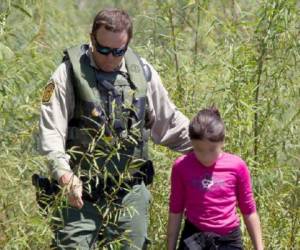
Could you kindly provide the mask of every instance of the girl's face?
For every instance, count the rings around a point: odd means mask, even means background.
[[[222,152],[222,147],[223,149],[224,142],[212,142],[208,140],[204,139],[206,140],[191,140],[194,151],[196,157],[198,161],[207,167],[211,167],[216,161],[219,156]]]

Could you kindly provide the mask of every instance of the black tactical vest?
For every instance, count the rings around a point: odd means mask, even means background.
[[[147,105],[146,93],[147,91],[147,76],[145,73],[145,67],[138,56],[129,48],[125,55],[125,64],[128,73],[120,72],[114,72],[110,73],[99,71],[94,68],[90,65],[90,60],[87,54],[88,45],[84,45],[79,47],[73,47],[66,50],[66,58],[70,60],[73,72],[72,79],[75,95],[75,107],[74,116],[70,121],[68,127],[67,147],[69,155],[71,156],[71,166],[75,172],[81,176],[88,176],[92,177],[104,169],[108,171],[100,172],[110,175],[120,175],[127,169],[133,169],[137,167],[144,161],[148,159],[148,137],[149,132],[145,127],[145,120]]]

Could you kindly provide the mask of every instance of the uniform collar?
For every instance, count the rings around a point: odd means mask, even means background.
[[[86,51],[86,55],[89,57],[90,61],[90,66],[91,66],[96,69],[99,70],[98,67],[97,67],[92,55],[92,46],[90,42],[89,47],[90,48]],[[115,71],[125,72],[123,73],[128,73],[127,68],[126,70],[125,59],[123,56],[123,60],[122,58],[120,69],[119,69]]]

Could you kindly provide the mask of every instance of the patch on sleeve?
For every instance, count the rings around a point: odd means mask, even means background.
[[[42,103],[48,103],[50,100],[53,94],[55,88],[55,84],[54,84],[53,80],[50,80],[44,90],[42,98]]]

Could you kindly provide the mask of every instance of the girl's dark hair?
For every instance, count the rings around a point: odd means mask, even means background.
[[[213,107],[209,108],[208,108],[200,110],[196,116],[191,120],[189,127],[189,135],[191,140],[208,140],[212,142],[220,142],[224,141],[225,135],[225,128],[224,123],[217,108]]]
[[[97,30],[103,26],[108,30],[114,32],[119,32],[126,31],[128,35],[128,44],[132,37],[133,29],[132,22],[130,17],[127,12],[123,10],[114,8],[110,8],[102,10],[95,16],[95,17],[93,22],[91,34],[96,35]]]

